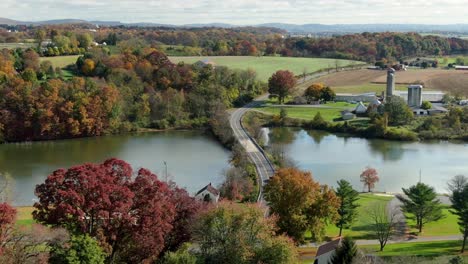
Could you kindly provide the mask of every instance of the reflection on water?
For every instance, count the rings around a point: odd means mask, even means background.
[[[228,166],[229,152],[218,144],[215,140],[199,131],[171,131],[169,132],[149,133],[66,140],[0,145],[0,172],[7,173],[14,179],[14,205],[30,205],[34,197],[34,188],[36,184],[43,182],[46,176],[58,168],[67,168],[71,166],[87,162],[101,162],[109,158],[114,157],[125,160],[131,164],[135,170],[140,167],[148,168],[163,178],[165,160],[168,165],[168,173],[174,181],[192,193],[210,182],[214,184],[220,183],[222,170]]]
[[[294,160],[300,168],[312,171],[314,178],[322,183],[335,186],[337,180],[344,179],[350,181],[357,190],[365,190],[359,180],[359,176],[366,166],[371,166],[377,169],[380,175],[380,181],[376,186],[376,190],[390,192],[401,192],[401,188],[415,184],[419,179],[419,171],[422,171],[422,181],[435,187],[437,191],[443,193],[447,192],[446,183],[450,178],[458,174],[468,175],[468,147],[464,144],[441,142],[432,143],[388,141],[384,140],[372,140],[332,134],[322,131],[306,130],[295,128],[274,128],[269,130],[270,144],[283,144],[286,154]],[[283,135],[288,135],[289,142],[282,139]]]

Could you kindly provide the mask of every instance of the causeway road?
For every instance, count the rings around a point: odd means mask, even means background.
[[[263,189],[267,179],[274,175],[275,170],[271,162],[268,158],[263,150],[256,142],[253,138],[251,138],[245,129],[242,124],[242,118],[244,114],[252,108],[257,106],[261,104],[263,99],[264,101],[267,97],[266,95],[259,97],[254,101],[248,104],[241,108],[236,109],[231,113],[230,120],[230,124],[235,136],[239,143],[243,146],[252,162],[253,162],[256,168],[259,179],[259,184],[260,188],[257,202],[264,203],[263,196]]]

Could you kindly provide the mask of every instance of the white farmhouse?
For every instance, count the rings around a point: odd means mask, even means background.
[[[219,199],[220,195],[220,193],[216,188],[212,187],[211,183],[210,183],[204,187],[196,193],[195,198],[200,201],[204,201],[217,203]]]

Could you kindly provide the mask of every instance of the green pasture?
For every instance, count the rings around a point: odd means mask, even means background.
[[[251,56],[201,56],[179,57],[172,57],[169,58],[173,63],[183,62],[191,64],[204,59],[212,60],[217,65],[226,66],[235,69],[252,69],[256,71],[259,78],[264,81],[267,81],[272,74],[278,70],[291,70],[294,74],[299,75],[303,74],[303,72],[310,73],[323,69],[335,67],[337,61],[339,66],[340,67],[344,67],[352,64],[357,65],[362,63],[357,61],[317,58],[307,58],[285,57],[271,57],[265,56],[261,57]]]

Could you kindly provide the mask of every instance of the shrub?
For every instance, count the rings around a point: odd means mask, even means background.
[[[421,107],[423,109],[427,110],[432,108],[432,104],[428,101],[423,101]]]

